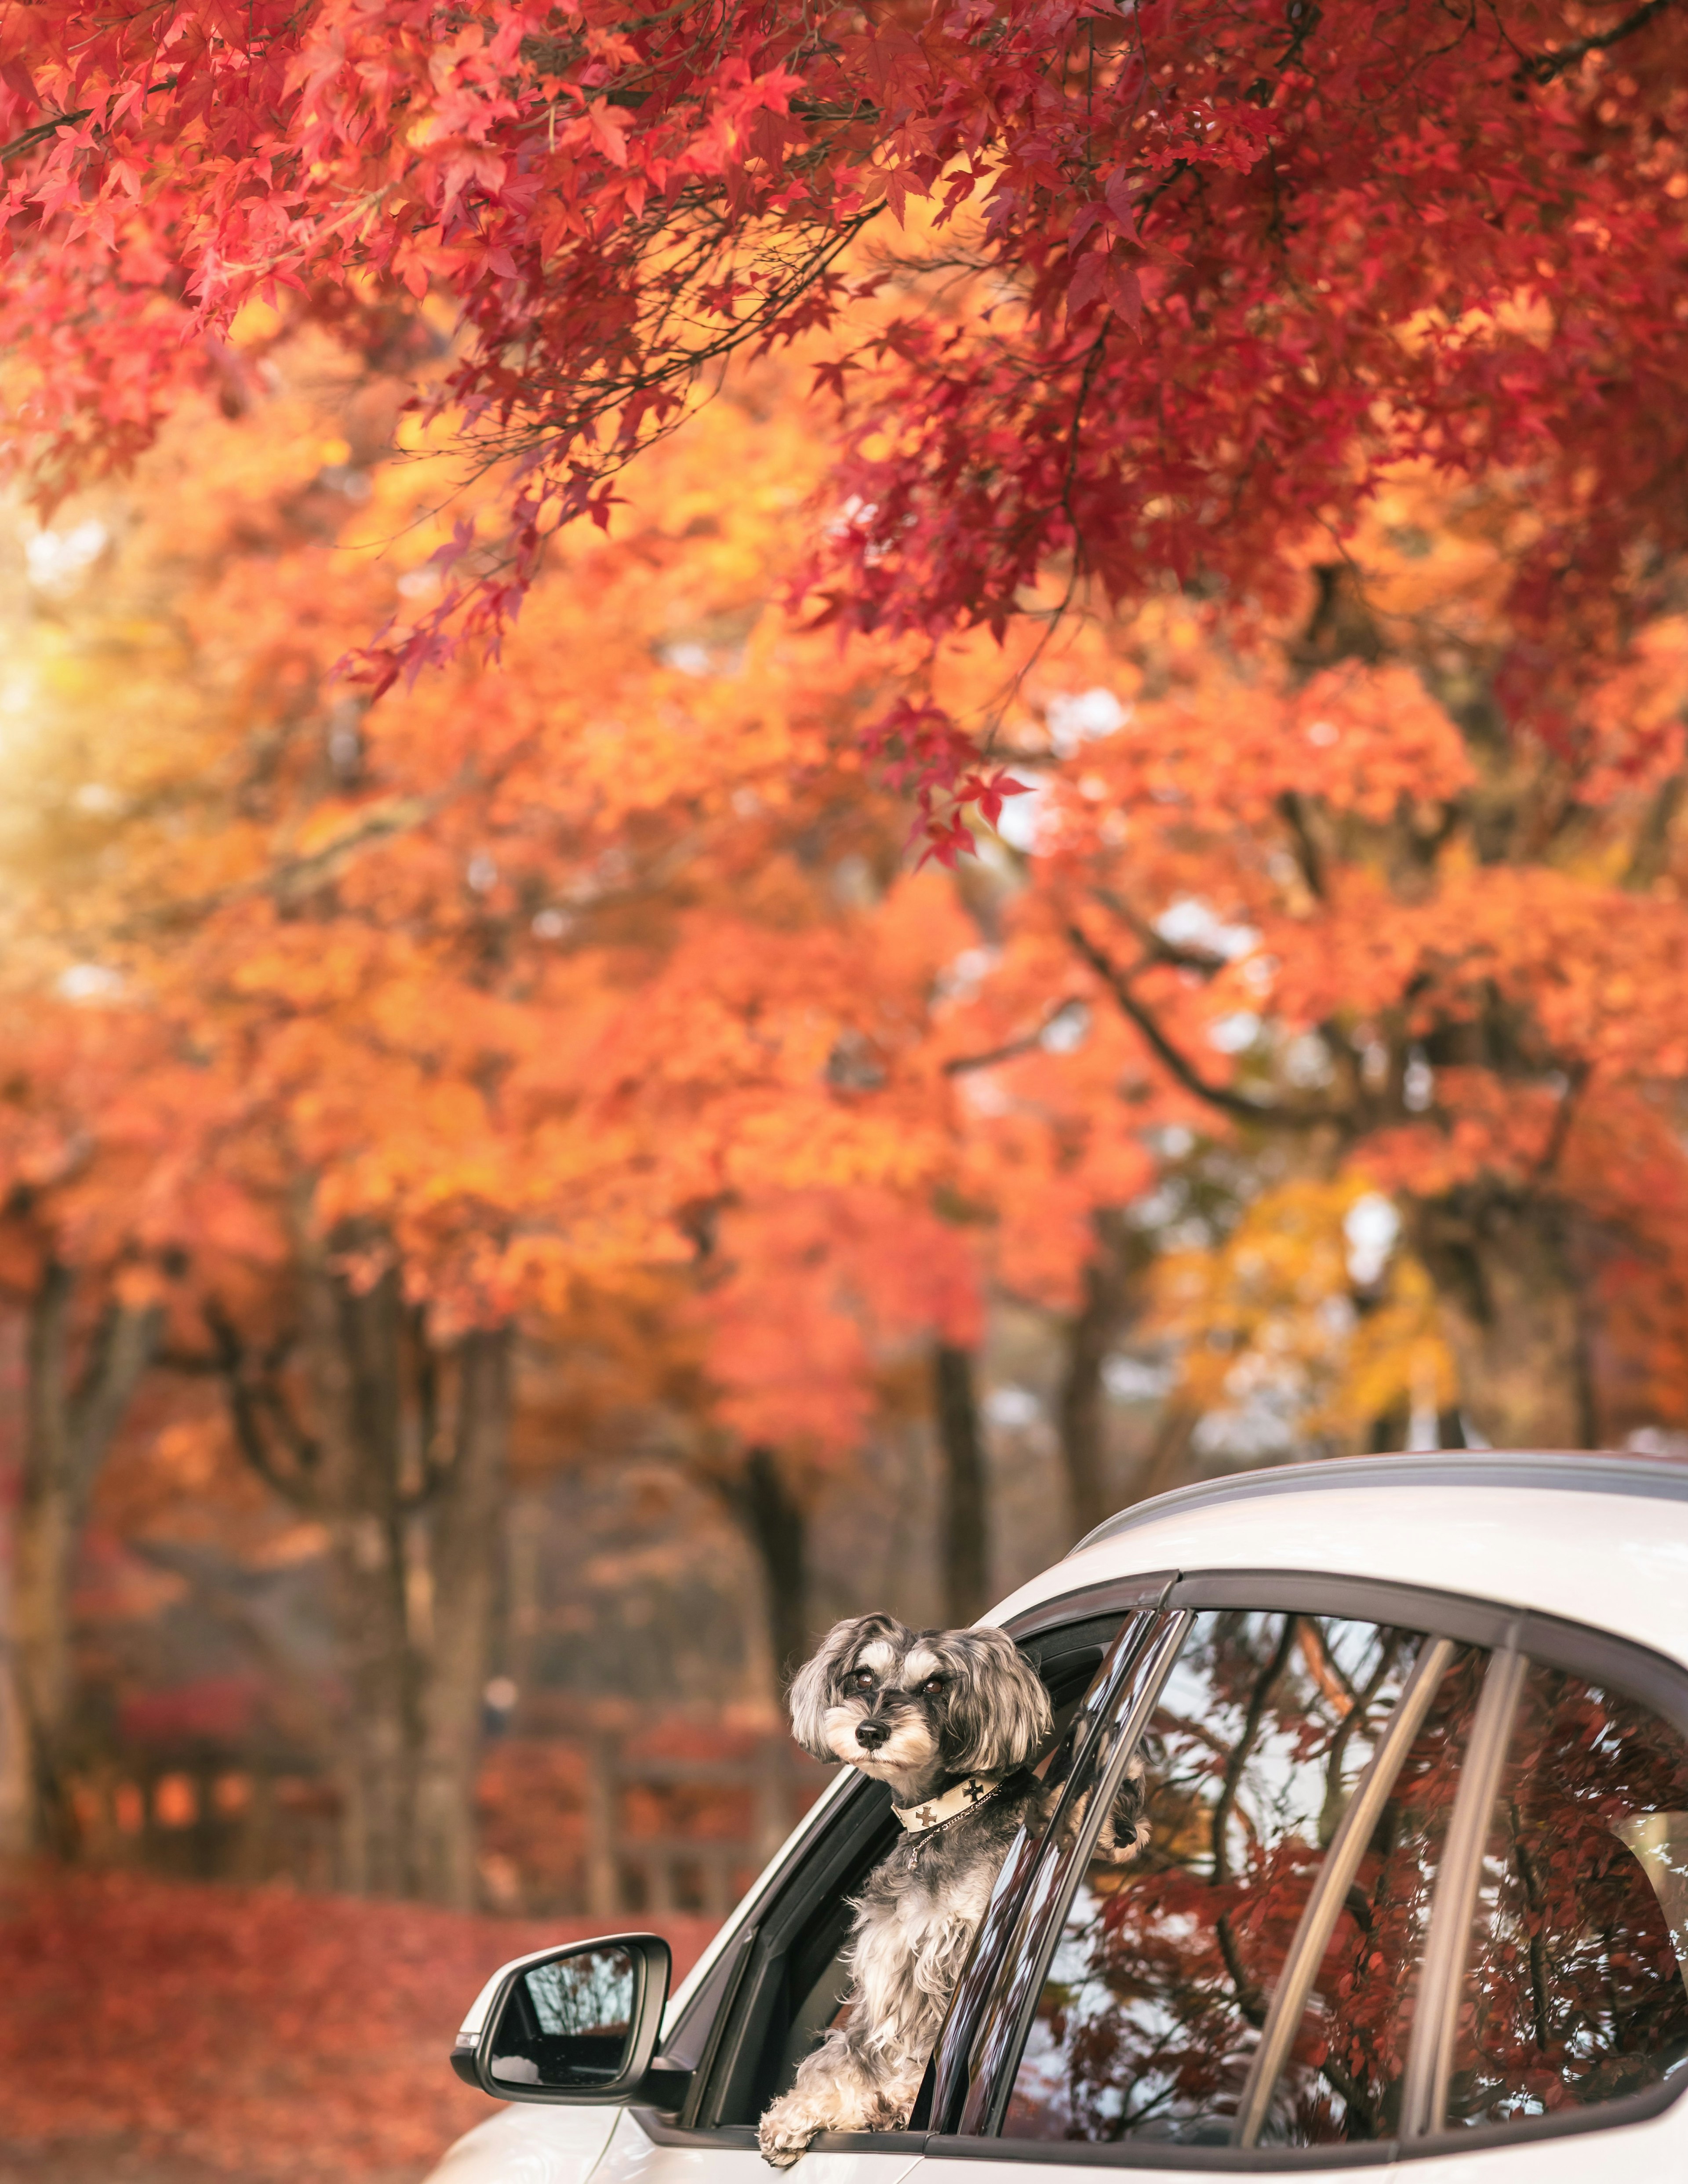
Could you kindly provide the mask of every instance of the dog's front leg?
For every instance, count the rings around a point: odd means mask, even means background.
[[[776,2168],[788,2168],[801,2156],[815,2136],[824,2131],[881,2131],[897,2128],[905,2122],[919,2088],[921,2072],[898,2071],[888,2059],[872,2058],[853,2047],[845,2031],[838,2031],[800,2064],[792,2090],[770,2105],[759,2124],[759,2144],[764,2159]]]

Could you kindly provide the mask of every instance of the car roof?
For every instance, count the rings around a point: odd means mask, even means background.
[[[1610,1630],[1688,1663],[1688,1462],[1593,1451],[1481,1451],[1372,1456],[1262,1468],[1179,1489],[1123,1510],[1086,1536],[1064,1560],[1010,1596],[990,1617],[995,1622],[1110,1580],[1156,1572],[1255,1569],[1376,1578],[1535,1610]]]

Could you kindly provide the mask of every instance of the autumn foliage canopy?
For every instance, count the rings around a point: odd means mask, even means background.
[[[499,468],[499,509],[442,545],[449,582],[427,613],[372,643],[366,669],[379,682],[504,620],[560,521],[610,510],[619,471],[733,353],[823,332],[816,368],[843,406],[831,524],[801,582],[843,627],[941,635],[981,622],[1000,632],[1050,566],[1119,600],[1175,576],[1265,608],[1284,604],[1295,549],[1344,539],[1393,464],[1429,460],[1451,478],[1527,469],[1540,528],[1514,569],[1507,693],[1552,735],[1591,656],[1623,641],[1623,593],[1682,543],[1685,242],[1684,27],[1667,0],[1624,11],[1542,0],[1469,11],[1435,0],[1321,10],[1312,0],[1116,7],[1066,0],[811,10],[770,1],[628,14],[609,6],[280,1],[86,16],[50,3],[8,21],[0,99],[7,157],[4,340],[14,353],[14,454],[44,501],[145,445],[188,383],[239,387],[228,330],[254,298],[318,316],[394,362],[421,337],[404,304],[426,298],[454,348],[428,399],[455,421],[466,460]],[[1001,791],[965,727],[927,696],[905,697],[862,731],[926,787],[933,838],[953,845],[944,811]]]

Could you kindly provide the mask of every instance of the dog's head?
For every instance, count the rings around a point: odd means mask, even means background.
[[[1000,1774],[1035,1758],[1052,1733],[1050,1702],[1043,1684],[1004,1632],[993,1629],[915,1632],[888,1615],[874,1614],[837,1624],[792,1683],[790,1702],[794,1733],[801,1746],[817,1758],[847,1760],[871,1776],[905,1784],[936,1774]]]

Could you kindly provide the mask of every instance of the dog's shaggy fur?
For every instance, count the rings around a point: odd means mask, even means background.
[[[1006,1635],[994,1629],[914,1632],[887,1615],[872,1615],[838,1624],[793,1682],[789,1702],[795,1738],[815,1758],[844,1760],[891,1786],[894,1804],[906,1812],[972,1779],[989,1794],[937,1828],[905,1836],[872,1874],[856,1906],[849,1957],[852,1978],[843,2020],[799,2065],[793,2088],[765,2112],[758,2131],[763,2157],[776,2168],[792,2165],[819,2131],[898,2129],[906,2123],[944,2016],[1006,1854],[1022,1824],[1045,1818],[1044,1787],[1028,1769],[1051,1740],[1050,1703],[1042,1683]],[[1136,1852],[1140,1774],[1110,1820],[1104,1854],[1121,1862]]]

